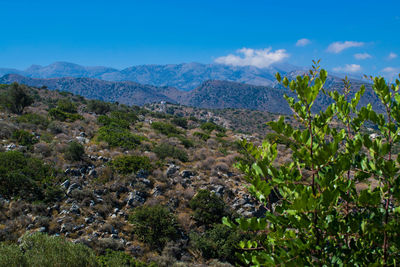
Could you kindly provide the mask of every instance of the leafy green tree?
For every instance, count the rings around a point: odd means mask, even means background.
[[[167,242],[171,240],[176,240],[178,236],[178,226],[177,221],[174,214],[172,213],[166,208],[160,205],[154,206],[142,206],[135,209],[128,219],[133,226],[134,232],[138,239],[161,251]]]
[[[253,159],[251,163],[242,162],[237,165],[251,185],[248,190],[263,204],[269,208],[264,218],[240,218],[233,222],[226,218],[223,220],[226,225],[253,233],[254,240],[249,241],[243,240],[238,245],[243,250],[239,258],[245,265],[266,266],[308,266],[312,265],[329,266],[395,266],[400,258],[400,206],[400,158],[392,153],[394,145],[400,141],[400,96],[399,92],[400,81],[396,80],[394,84],[387,84],[383,78],[373,78],[372,89],[379,98],[386,111],[385,115],[376,113],[370,105],[359,108],[358,103],[365,90],[364,86],[356,93],[350,92],[350,84],[348,80],[344,80],[344,92],[326,92],[323,88],[327,78],[327,71],[319,69],[318,62],[314,62],[313,69],[306,75],[297,77],[292,81],[277,74],[277,80],[294,93],[296,98],[285,96],[296,120],[302,125],[301,129],[295,129],[281,117],[278,121],[269,122],[270,126],[275,133],[282,136],[291,150],[292,161],[281,164],[275,162],[277,155],[277,144],[266,140],[258,147],[243,140],[243,145]],[[311,109],[320,93],[328,94],[334,102],[318,113],[312,113]],[[360,130],[366,121],[375,124],[379,130],[379,136],[374,139]],[[269,198],[272,191],[277,191],[282,198],[274,205],[270,205]],[[366,184],[367,188],[361,189],[358,184]]]
[[[29,95],[28,89],[25,85],[21,85],[15,82],[13,83],[12,83],[4,96],[2,96],[2,101],[6,108],[10,110],[12,112],[18,114],[22,114],[25,107],[29,106],[34,102],[33,98]]]
[[[191,199],[189,203],[190,207],[194,212],[193,218],[200,224],[206,225],[210,225],[221,221],[222,217],[228,215],[227,207],[224,201],[218,196],[214,193],[207,190],[199,190],[195,196]]]

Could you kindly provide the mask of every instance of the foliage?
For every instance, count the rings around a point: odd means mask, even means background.
[[[308,75],[295,77],[292,81],[277,74],[277,80],[294,92],[297,98],[285,97],[297,121],[302,125],[302,129],[294,129],[282,116],[279,120],[268,123],[274,132],[290,140],[291,155],[292,161],[276,165],[277,144],[272,144],[266,139],[259,148],[243,140],[243,145],[254,160],[248,164],[242,162],[236,166],[245,173],[246,180],[251,184],[249,190],[268,210],[263,218],[240,218],[233,222],[225,218],[224,223],[230,227],[252,232],[255,240],[239,242],[242,251],[240,258],[244,265],[271,266],[281,265],[290,266],[308,266],[312,265],[329,266],[395,266],[400,256],[399,202],[400,198],[400,158],[392,153],[393,145],[399,142],[400,102],[400,81],[396,79],[395,84],[387,84],[383,78],[373,78],[372,89],[379,98],[386,111],[385,115],[376,113],[370,105],[361,108],[357,106],[366,88],[362,87],[350,100],[350,82],[344,79],[344,92],[325,92],[323,88],[327,78],[327,71],[319,69],[315,61],[313,68]],[[333,101],[326,109],[316,114],[311,113],[311,109],[317,98],[321,93],[329,95]],[[367,120],[379,127],[379,137],[373,139],[359,130]],[[273,207],[269,201],[269,196],[273,190],[282,197]],[[338,127],[333,127],[333,122],[342,124]],[[360,184],[366,184],[367,188],[359,188]]]
[[[275,133],[268,133],[266,136],[266,140],[271,143],[275,143],[284,145],[287,147],[291,147],[292,145],[292,148],[297,149],[298,145],[294,142],[291,141],[291,139],[285,136]]]
[[[73,161],[78,161],[82,160],[83,156],[85,153],[84,146],[81,144],[75,141],[71,141],[73,142],[70,142],[65,150],[64,154],[66,159]]]
[[[28,123],[32,124],[37,125],[45,129],[49,125],[49,121],[44,117],[40,115],[32,113],[26,113],[28,114],[24,114],[17,117],[17,122],[22,123]]]
[[[84,117],[79,114],[75,114],[66,112],[59,108],[51,108],[48,113],[51,118],[56,120],[63,121],[68,121],[72,122],[78,120],[82,120],[83,118]]]
[[[152,128],[161,133],[168,136],[178,135],[182,133],[182,132],[173,125],[168,123],[160,122],[153,122],[151,125]]]
[[[103,115],[107,113],[111,110],[111,106],[110,103],[98,100],[90,100],[87,105],[87,109],[91,112],[93,112],[97,114]]]
[[[171,240],[175,240],[178,236],[178,227],[175,215],[166,208],[160,205],[149,207],[151,206],[142,206],[135,209],[129,218],[130,223],[132,223],[135,235],[139,238],[138,239],[148,244],[153,248],[157,248],[160,252],[164,246],[167,242]]]
[[[182,136],[178,136],[179,141],[180,139],[182,146],[183,144],[185,148],[195,147],[194,146],[194,142],[191,140],[187,138]]]
[[[129,129],[130,124],[129,122],[125,120],[121,120],[117,118],[105,115],[100,115],[97,120],[98,124],[105,126],[109,126],[121,128],[125,129]]]
[[[22,114],[25,107],[29,106],[34,102],[33,98],[29,95],[28,89],[25,85],[21,85],[15,82],[9,86],[9,88],[4,95],[3,93],[0,100],[5,107],[12,112],[18,114]]]
[[[210,135],[206,133],[198,132],[194,132],[193,135],[199,138],[204,141],[207,141],[210,137]]]
[[[133,257],[124,252],[120,251],[114,251],[110,249],[107,249],[105,255],[98,256],[98,262],[101,267],[155,267],[155,265],[151,264],[147,264],[137,260]]]
[[[171,121],[172,123],[185,129],[187,128],[188,124],[187,119],[183,117],[179,117],[177,118],[173,118]]]
[[[68,266],[72,267],[79,266],[85,267],[92,266],[97,266],[96,258],[93,251],[89,248],[81,244],[75,244],[60,237],[51,237],[41,233],[36,233],[32,234],[26,234],[21,241],[21,249],[24,253],[24,257],[26,260],[28,266]]]
[[[151,166],[149,158],[145,156],[140,156],[132,155],[124,156],[119,156],[113,159],[111,163],[112,168],[116,171],[122,174],[126,174],[135,173],[141,170],[149,171],[151,168]]]
[[[41,160],[30,157],[26,157],[23,153],[15,151],[11,151],[7,152],[0,152],[0,195],[7,198],[16,197],[33,200],[46,200],[46,195],[48,190],[55,190],[50,184],[54,171],[51,167],[45,164]]]
[[[68,113],[77,113],[77,108],[76,104],[75,104],[68,99],[60,99],[57,104],[57,108],[62,111]]]
[[[190,207],[194,212],[193,218],[200,224],[209,225],[221,222],[222,217],[228,215],[227,207],[224,201],[218,196],[214,193],[207,190],[199,190],[195,196],[191,199],[189,203]]]
[[[201,233],[192,232],[190,235],[190,241],[192,247],[201,251],[202,255],[205,259],[218,259],[224,261],[228,261],[232,263],[236,261],[235,253],[237,250],[237,244],[243,239],[248,237],[238,229],[234,230],[224,225],[220,224],[216,224],[211,228],[200,234]]]
[[[99,128],[97,135],[97,140],[100,141],[104,141],[108,143],[111,147],[122,147],[126,149],[132,149],[134,148],[141,143],[142,140],[145,140],[145,138],[141,136],[133,134],[127,129],[120,127],[114,127],[111,125],[107,125],[109,126],[104,126]]]
[[[141,141],[146,139],[144,137],[132,134],[129,130],[131,124],[135,122],[138,119],[136,113],[132,112],[112,111],[110,116],[102,115],[98,117],[98,123],[103,126],[98,130],[98,134],[97,139],[100,141],[104,141],[108,143],[111,147],[122,147],[128,149],[132,149],[141,143]]]
[[[111,111],[110,117],[116,119],[120,121],[123,120],[128,122],[131,124],[135,123],[138,119],[138,118],[135,112],[129,111],[113,111],[112,113]]]
[[[187,152],[172,145],[165,143],[163,143],[159,145],[155,147],[154,147],[153,151],[160,159],[164,159],[168,157],[170,157],[178,159],[183,162],[187,162],[188,160],[188,156]]]
[[[211,132],[215,130],[220,132],[224,132],[227,130],[221,126],[218,125],[212,122],[207,122],[203,123],[200,127],[202,130],[209,132]]]
[[[21,250],[18,245],[12,244],[8,245],[4,243],[0,243],[0,266],[19,267],[27,267],[28,265],[27,259],[24,256],[22,251]]]
[[[24,130],[15,130],[12,134],[11,138],[14,141],[19,145],[26,146],[29,148],[33,147],[32,146],[38,142],[38,139],[32,134]]]

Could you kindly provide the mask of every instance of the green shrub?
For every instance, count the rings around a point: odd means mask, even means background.
[[[38,139],[32,134],[24,130],[15,130],[12,134],[12,140],[18,144],[18,145],[27,146],[28,148],[32,148],[32,146],[38,142]]]
[[[108,249],[107,249],[105,255],[98,256],[98,262],[101,267],[156,267],[156,265],[154,264],[147,264],[136,259],[124,252],[120,251],[115,251]]]
[[[131,155],[127,156],[119,156],[113,159],[111,163],[112,169],[122,174],[126,174],[135,173],[139,171],[140,170],[144,170],[149,171],[151,168],[151,166],[149,158],[145,156],[140,156]]]
[[[156,206],[149,207],[151,206],[142,206],[135,209],[129,218],[130,223],[132,223],[133,227],[133,232],[138,238],[140,240],[148,244],[153,248],[157,248],[160,252],[167,242],[171,240],[175,240],[178,236],[178,228],[177,221],[174,215],[166,208],[157,204]]]
[[[46,266],[59,266],[80,267],[97,266],[97,261],[94,252],[89,248],[81,244],[76,244],[68,241],[60,237],[51,237],[41,233],[27,234],[22,239],[21,248],[24,252],[24,256],[29,266],[35,266],[39,267]]]
[[[168,136],[178,135],[182,133],[182,132],[173,125],[168,123],[160,122],[153,122],[151,125],[152,128],[156,130],[156,131]]]
[[[120,128],[129,129],[130,125],[130,123],[129,122],[125,120],[121,120],[117,118],[110,117],[105,115],[98,116],[97,123],[104,126],[110,126]]]
[[[166,143],[162,143],[154,148],[153,151],[160,159],[164,159],[168,157],[170,157],[178,159],[183,162],[187,162],[188,160],[188,155],[185,151],[174,146]]]
[[[182,136],[178,136],[179,141],[180,139],[182,146],[183,144],[185,148],[195,147],[194,146],[194,142],[191,140],[187,138]]]
[[[81,161],[85,153],[84,146],[81,144],[75,141],[71,141],[73,142],[70,142],[64,152],[64,155],[66,159],[73,161]]]
[[[189,203],[190,207],[194,212],[193,218],[200,224],[205,225],[210,225],[216,223],[221,223],[223,217],[228,215],[227,208],[226,204],[220,197],[213,193],[208,190],[199,190],[195,196],[191,199]]]
[[[199,132],[195,132],[194,131],[193,136],[195,136],[199,138],[204,141],[207,141],[210,137],[210,135],[206,133]]]
[[[72,103],[69,99],[60,99],[57,104],[57,108],[62,111],[68,113],[77,113],[77,108],[76,104]]]
[[[0,95],[0,103],[6,108],[12,112],[18,114],[22,114],[25,107],[29,106],[34,102],[33,98],[29,95],[28,89],[25,85],[21,85],[15,82],[10,85],[8,90],[4,93]]]
[[[28,123],[36,125],[41,127],[45,129],[49,125],[49,121],[44,117],[40,115],[32,113],[28,113],[18,116],[17,121],[17,122],[22,123]]]
[[[185,129],[187,128],[188,124],[187,119],[182,117],[178,117],[180,118],[173,118],[171,121],[172,123]]]
[[[13,244],[8,245],[4,243],[0,243],[0,266],[17,267],[28,267],[28,263],[26,259],[23,254],[22,250],[17,245]]]
[[[58,108],[51,108],[48,113],[51,118],[56,120],[63,121],[67,121],[72,122],[78,120],[82,120],[83,118],[84,117],[79,114],[75,114],[66,112]]]
[[[113,111],[112,113],[111,111],[110,117],[119,120],[123,120],[128,122],[132,124],[133,123],[135,123],[138,119],[137,114],[131,111]]]
[[[107,126],[105,126],[101,127],[98,131],[97,138],[98,141],[104,141],[108,143],[111,147],[122,147],[126,149],[132,149],[134,148],[142,142],[140,141],[146,140],[146,138],[138,135],[133,134],[127,129],[118,127],[114,127],[111,125]]]
[[[97,114],[103,115],[107,113],[111,110],[111,104],[103,101],[97,100],[90,100],[87,105],[87,107],[88,111],[93,112]]]
[[[20,197],[25,199],[38,200],[46,200],[46,190],[51,187],[50,184],[54,170],[40,160],[35,158],[27,157],[21,152],[13,151],[7,152],[0,152],[0,195],[7,198],[14,197]]]
[[[211,131],[216,130],[220,132],[224,132],[227,131],[223,127],[216,124],[212,122],[206,122],[204,123],[199,127],[203,130],[209,132],[213,132]]]
[[[203,258],[208,259],[218,259],[222,261],[227,261],[233,264],[237,261],[235,254],[238,250],[236,245],[242,240],[249,236],[238,230],[233,230],[226,226],[221,224],[216,224],[211,228],[200,234],[195,232],[190,233],[190,243],[193,248],[197,250],[201,251]]]

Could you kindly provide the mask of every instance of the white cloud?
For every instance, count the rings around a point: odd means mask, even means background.
[[[350,41],[347,41],[343,42],[336,42],[332,43],[328,46],[327,51],[333,53],[339,53],[346,49],[353,47],[360,47],[364,45],[364,43],[362,42]]]
[[[299,39],[296,43],[296,46],[301,47],[305,46],[311,43],[311,42],[310,40],[306,38],[301,38],[303,39]]]
[[[389,60],[394,59],[398,57],[398,55],[393,52],[390,52],[388,56],[388,58]]]
[[[381,72],[383,72],[385,77],[389,79],[399,78],[398,77],[398,76],[400,72],[400,68],[391,67],[387,67],[381,70]]]
[[[382,72],[390,73],[395,72],[399,69],[391,67],[387,67],[383,69],[382,68]]]
[[[341,67],[339,67],[333,68],[333,71],[338,72],[350,72],[352,73],[361,71],[361,66],[357,64],[346,64],[345,66]]]
[[[356,53],[358,54],[354,54],[354,58],[360,60],[362,60],[367,59],[372,57],[370,54],[366,53]]]
[[[253,66],[261,68],[269,67],[271,64],[282,61],[284,59],[289,57],[289,55],[285,49],[280,49],[273,51],[271,47],[263,49],[259,49],[243,48],[236,51],[236,54],[229,54],[229,55],[216,58],[214,62],[227,65],[238,66]]]

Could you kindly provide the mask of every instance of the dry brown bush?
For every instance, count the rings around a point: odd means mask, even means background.
[[[34,153],[41,155],[43,157],[48,157],[52,154],[52,150],[49,146],[48,144],[44,143],[38,143],[34,145]]]
[[[212,156],[207,157],[205,160],[204,160],[198,163],[198,168],[202,169],[203,170],[210,170],[215,163],[215,158]]]
[[[213,168],[215,171],[224,172],[225,172],[225,173],[229,171],[229,167],[226,163],[222,162],[216,162],[218,163],[214,164]]]
[[[218,145],[218,143],[215,139],[211,138],[207,140],[207,146],[213,148],[217,147]]]
[[[190,213],[182,212],[183,213],[179,213],[177,217],[178,222],[184,230],[184,231],[188,233],[192,229],[195,224],[195,223],[191,218],[191,217]]]
[[[206,148],[202,148],[198,150],[194,153],[193,159],[197,161],[198,160],[203,160],[207,158],[210,154],[210,153]]]

